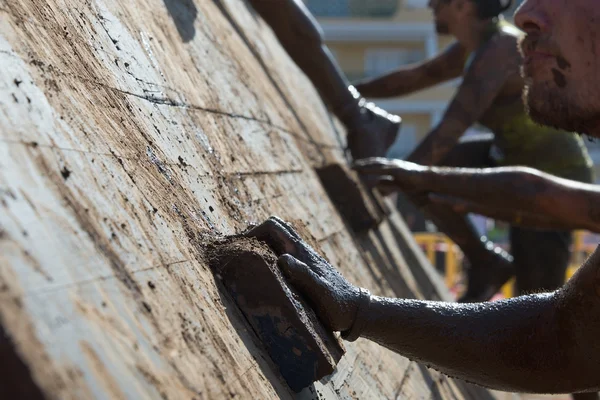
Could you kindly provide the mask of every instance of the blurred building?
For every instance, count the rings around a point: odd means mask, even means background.
[[[421,61],[433,56],[453,41],[452,37],[438,36],[435,31],[431,11],[427,8],[428,0],[303,0],[322,26],[327,44],[351,82],[381,74],[405,65]],[[391,112],[401,115],[404,121],[401,134],[390,152],[390,156],[403,158],[413,149],[440,119],[459,82],[457,80],[406,96],[376,101],[379,106]],[[596,176],[600,179],[600,140],[593,141],[585,140],[596,165]],[[517,0],[506,14],[509,19],[523,0]]]

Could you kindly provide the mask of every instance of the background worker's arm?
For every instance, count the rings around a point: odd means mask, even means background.
[[[317,22],[301,0],[283,0],[279,1],[267,0],[249,0],[250,4],[269,25],[286,51],[303,72],[309,77],[327,104],[338,117],[342,118],[340,114],[345,107],[356,102],[348,88],[349,84],[336,62],[323,42],[322,32]]]
[[[410,161],[426,165],[433,165],[440,164],[455,145],[462,134],[488,110],[508,79],[518,73],[520,60],[514,37],[506,36],[496,36],[488,42],[475,58],[464,79],[456,95],[450,104],[441,121],[426,137],[407,159]]]
[[[456,211],[462,213],[472,212],[503,220],[517,225],[548,229],[572,230],[577,229],[586,229],[600,233],[600,186],[582,183],[557,177],[529,167],[505,167],[480,169],[437,167],[427,167],[404,161],[376,158],[357,161],[354,167],[362,174],[386,177],[385,186],[394,186],[396,190],[401,189],[434,194],[428,198],[432,203],[449,205]]]
[[[355,83],[354,86],[360,92],[362,96],[374,98],[385,98],[405,95],[461,76],[467,56],[464,47],[458,43],[454,43],[441,53],[434,58],[425,61],[419,64],[405,67],[375,78],[366,79]]]
[[[370,298],[349,282],[322,257],[306,244],[288,224],[276,218],[272,218],[250,231],[248,235],[266,241],[280,257],[278,263],[290,281],[309,300],[322,322],[332,330],[346,332],[362,325],[361,335],[405,356],[455,377],[499,390],[520,392],[563,393],[600,389],[600,375],[596,372],[600,362],[600,343],[597,339],[600,334],[600,250],[595,253],[562,289],[553,293],[525,296],[499,302],[466,304],[373,297],[366,307],[363,299]]]

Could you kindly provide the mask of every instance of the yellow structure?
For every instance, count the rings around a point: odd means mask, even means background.
[[[461,267],[462,263],[462,254],[459,248],[447,237],[441,233],[417,233],[414,235],[417,242],[424,251],[428,259],[432,265],[436,266],[436,253],[441,251],[444,255],[444,276],[447,287],[456,295],[461,291],[461,283],[464,279],[464,275]],[[566,274],[566,279],[570,279],[587,257],[595,250],[596,246],[592,244],[586,244],[584,240],[586,233],[585,231],[575,231],[573,239],[573,246],[570,265]],[[514,293],[513,289],[514,279],[511,279],[500,291],[505,298],[513,297]]]

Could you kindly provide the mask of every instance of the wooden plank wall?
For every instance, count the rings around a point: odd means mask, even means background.
[[[0,346],[7,375],[32,390],[31,398],[168,399],[293,398],[232,302],[212,276],[203,257],[202,244],[211,237],[235,233],[274,214],[293,221],[314,236],[325,254],[350,280],[379,294],[444,299],[443,286],[417,249],[399,215],[395,214],[378,229],[360,237],[349,232],[320,185],[313,168],[333,162],[343,163],[344,134],[328,114],[314,89],[280,47],[271,32],[242,0],[0,0],[0,325],[4,334]],[[486,391],[453,381],[365,340],[352,343],[334,375],[305,390],[298,398],[492,398]]]

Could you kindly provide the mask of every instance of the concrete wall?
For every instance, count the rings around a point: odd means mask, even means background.
[[[444,299],[443,286],[414,244],[399,215],[394,214],[376,230],[360,236],[351,233],[326,196],[312,168],[333,162],[343,163],[343,135],[330,118],[311,85],[280,48],[271,31],[239,0],[130,0],[13,0],[0,3],[0,286],[0,351],[3,361],[3,385],[29,390],[28,398],[179,399],[293,397],[229,296],[224,292],[207,267],[202,246],[215,237],[235,233],[276,213],[314,236],[322,251],[348,278],[378,294]],[[347,353],[332,376],[305,390],[300,398],[491,398],[486,392],[446,378],[366,340],[347,345]]]

